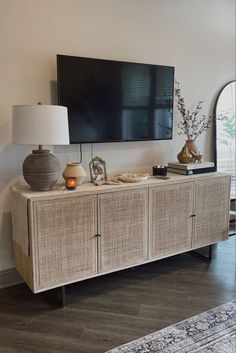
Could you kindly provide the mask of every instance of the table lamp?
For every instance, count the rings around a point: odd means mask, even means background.
[[[50,191],[58,179],[60,170],[60,166],[56,157],[47,150],[43,149],[42,145],[65,145],[69,144],[68,116],[66,107],[55,105],[45,105],[40,104],[36,105],[17,105],[13,106],[12,137],[12,142],[15,144],[20,144],[39,145],[39,148],[32,151],[30,155],[25,158],[23,165],[23,177],[33,190],[38,191]]]

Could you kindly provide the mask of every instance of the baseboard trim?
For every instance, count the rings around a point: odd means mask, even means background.
[[[23,281],[22,279],[15,269],[13,269],[15,268],[11,269],[0,271],[0,289],[8,287],[22,283]]]

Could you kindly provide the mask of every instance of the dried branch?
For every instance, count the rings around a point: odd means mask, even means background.
[[[177,98],[177,109],[180,113],[182,120],[177,123],[177,126],[179,130],[179,135],[183,135],[182,134],[186,135],[189,140],[191,139],[195,141],[198,136],[203,132],[210,128],[212,120],[212,116],[201,115],[203,116],[199,120],[198,115],[199,113],[203,107],[203,101],[199,101],[197,105],[195,110],[192,112],[186,109],[184,98],[182,96],[179,82],[176,81],[177,88],[175,90],[175,94]]]

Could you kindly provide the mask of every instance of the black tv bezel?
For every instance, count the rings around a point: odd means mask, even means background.
[[[75,58],[92,59],[105,61],[114,62],[128,63],[133,64],[139,64],[151,66],[155,66],[168,67],[173,69],[173,85],[175,81],[175,67],[170,65],[162,65],[158,64],[148,63],[129,61],[118,60],[93,57],[79,56],[73,55],[57,54],[57,98],[59,106],[60,104],[60,82],[58,78],[59,76],[59,63],[60,57]],[[95,140],[87,141],[83,141],[71,142],[71,140],[70,140],[70,144],[87,144],[104,143],[135,142],[156,141],[165,141],[172,140],[173,138],[173,118],[174,114],[172,114],[171,135],[169,138],[165,138],[159,139],[155,138],[135,139],[130,140],[126,139],[106,140],[99,141]],[[174,110],[174,87],[173,89],[172,111],[173,112]],[[68,122],[69,124],[69,120],[68,118]]]

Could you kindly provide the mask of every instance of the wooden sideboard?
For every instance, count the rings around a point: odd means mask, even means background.
[[[166,257],[195,249],[228,239],[230,179],[229,175],[216,172],[204,174],[188,176],[169,174],[170,179],[164,180],[153,178],[141,183],[125,183],[121,185],[113,185],[95,186],[90,183],[85,183],[73,191],[65,190],[63,186],[59,185],[49,192],[38,192],[32,191],[27,187],[12,187],[12,205],[13,239],[16,269],[34,293],[43,291],[78,281],[157,260]]]

